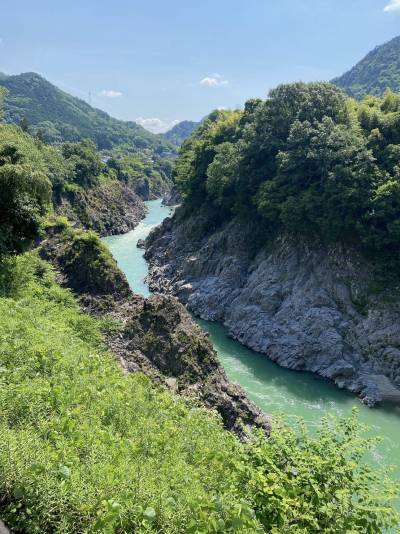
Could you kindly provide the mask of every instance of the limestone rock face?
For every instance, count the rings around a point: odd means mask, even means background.
[[[185,216],[178,210],[174,217],[167,220],[148,237],[146,245],[146,257],[150,264],[149,284],[153,291],[175,295],[195,314],[204,319],[223,323],[233,338],[287,368],[311,371],[335,381],[338,386],[356,393],[369,405],[384,401],[400,403],[400,302],[372,295],[370,290],[372,275],[369,266],[359,254],[343,246],[327,247],[283,236],[276,239],[267,246],[259,247],[254,243],[252,228],[236,220],[218,228],[207,227],[207,216],[201,212],[189,217]]]

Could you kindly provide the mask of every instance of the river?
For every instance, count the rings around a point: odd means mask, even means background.
[[[358,407],[361,421],[370,427],[371,435],[379,435],[385,439],[374,453],[370,461],[378,464],[394,466],[394,477],[400,480],[400,407],[382,407],[370,409],[361,404],[356,397],[339,389],[330,382],[310,373],[297,372],[281,368],[266,357],[250,350],[228,337],[223,326],[197,319],[198,324],[207,331],[229,378],[243,387],[249,397],[266,413],[272,415],[284,414],[288,418],[300,416],[311,426],[315,425],[325,413],[334,413],[341,415],[350,414],[354,406]],[[146,237],[152,229],[159,224],[170,212],[169,208],[162,205],[160,200],[146,202],[149,212],[145,219],[132,231],[123,235],[104,238],[121,269],[125,272],[132,290],[146,297],[150,295],[148,287],[143,281],[148,271],[147,264],[143,257],[143,250],[136,248],[137,241]]]

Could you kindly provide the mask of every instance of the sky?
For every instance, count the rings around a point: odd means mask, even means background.
[[[120,119],[135,120],[153,131],[164,131],[180,120],[199,120],[215,108],[233,108],[241,106],[249,98],[267,96],[269,90],[280,83],[294,81],[328,80],[345,72],[373,48],[400,34],[400,0],[95,0],[19,0],[3,3],[0,24],[0,72],[15,74],[28,71],[37,72],[62,89],[85,100],[102,109]]]

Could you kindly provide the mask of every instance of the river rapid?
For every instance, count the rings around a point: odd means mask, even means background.
[[[209,339],[215,348],[229,378],[243,387],[249,397],[268,415],[283,415],[287,418],[302,417],[311,428],[327,413],[334,413],[338,415],[349,415],[355,406],[359,409],[361,421],[370,427],[370,433],[374,436],[380,435],[384,440],[370,459],[372,463],[394,466],[393,478],[400,479],[400,407],[387,406],[370,409],[361,404],[358,399],[349,393],[340,390],[330,382],[310,373],[298,372],[281,368],[266,357],[250,350],[228,337],[223,326],[196,319],[199,325],[209,333]],[[170,212],[170,208],[163,206],[160,200],[146,202],[149,212],[134,230],[126,234],[104,238],[119,266],[125,274],[133,291],[146,297],[150,295],[148,287],[144,280],[148,272],[147,264],[143,256],[143,251],[136,246],[139,239],[144,239],[155,226],[159,225]]]

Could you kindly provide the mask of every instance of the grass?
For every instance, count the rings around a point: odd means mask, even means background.
[[[396,520],[390,504],[398,489],[380,472],[374,473],[359,461],[368,444],[359,438],[354,421],[333,428],[324,426],[319,437],[311,437],[278,424],[269,441],[259,436],[245,445],[224,429],[216,414],[188,403],[153,385],[141,374],[125,375],[102,341],[103,322],[82,313],[70,291],[58,287],[50,266],[33,253],[2,261],[0,272],[0,516],[15,532],[44,533],[186,533],[327,532],[380,532],[382,527],[394,525]]]

